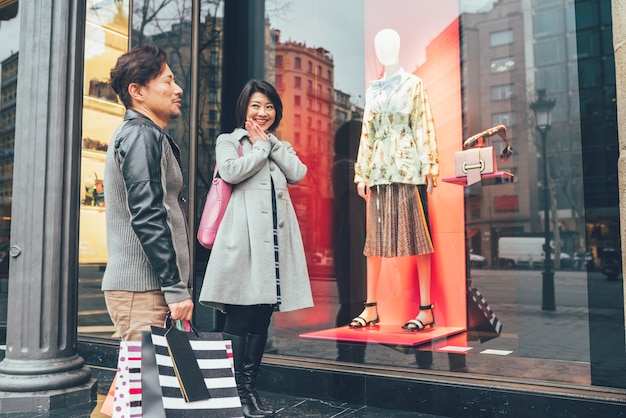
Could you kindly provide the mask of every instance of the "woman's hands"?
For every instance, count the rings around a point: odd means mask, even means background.
[[[252,118],[248,118],[245,123],[245,128],[249,135],[249,139],[252,144],[259,140],[269,140],[269,134],[262,129]]]

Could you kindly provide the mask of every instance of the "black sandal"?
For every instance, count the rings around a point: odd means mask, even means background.
[[[403,329],[414,332],[421,332],[431,330],[435,327],[434,313],[432,313],[433,317],[432,322],[425,324],[420,320],[417,317],[406,322],[402,327]],[[420,311],[425,310],[433,310],[434,306],[433,304],[429,304],[431,305],[420,306]]]
[[[377,310],[376,312],[376,318],[370,321],[366,321],[365,319],[360,316],[358,316],[352,319],[349,325],[350,328],[356,329],[368,327],[373,326],[379,323],[380,321]],[[378,302],[372,302],[370,303],[364,303],[364,307],[376,307]]]

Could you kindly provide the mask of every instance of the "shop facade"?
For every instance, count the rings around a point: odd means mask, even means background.
[[[22,371],[21,361],[42,360],[47,374],[59,371],[48,362],[69,358],[77,378],[58,377],[58,387],[79,386],[91,394],[95,386],[88,367],[115,368],[117,343],[99,285],[107,261],[102,182],[107,144],[124,111],[108,84],[108,73],[118,56],[137,44],[156,43],[168,53],[168,62],[184,90],[182,116],[167,128],[180,146],[187,191],[189,230],[195,232],[214,168],[216,135],[234,129],[234,102],[241,87],[250,78],[267,79],[277,87],[286,110],[277,136],[289,140],[310,170],[304,182],[290,189],[304,240],[315,304],[313,309],[274,315],[260,383],[262,389],[449,416],[620,416],[626,406],[626,341],[624,333],[624,287],[621,275],[607,274],[613,256],[621,260],[618,94],[615,55],[617,3],[609,1],[524,0],[424,2],[356,0],[338,2],[220,1],[63,0],[53,2],[53,13],[16,1],[0,1],[1,72],[0,133],[1,276],[0,315],[7,354],[0,366],[0,391]],[[402,318],[418,313],[416,268],[404,262],[386,263],[380,307],[381,324],[378,329],[352,330],[345,325],[360,312],[365,298],[366,268],[362,252],[364,225],[350,221],[364,218],[365,204],[349,197],[354,177],[340,167],[355,160],[368,86],[384,74],[374,50],[374,35],[387,27],[400,33],[402,68],[424,80],[432,107],[439,151],[440,177],[429,202],[434,244],[432,279],[437,327],[429,333],[403,333]],[[466,138],[499,124],[506,126],[506,137],[488,137],[497,157],[509,143],[514,152],[507,161],[497,161],[499,173],[467,187],[458,183],[454,159]],[[34,86],[41,75],[18,61],[36,62],[34,52],[22,52],[22,45],[42,45],[31,33],[37,19],[21,16],[27,12],[49,23],[50,43],[46,47],[51,88],[26,100],[22,80]],[[200,292],[209,253],[192,236],[195,296]],[[65,341],[55,350],[44,350],[27,335],[34,322],[21,319],[19,334],[11,324],[16,308],[23,317],[38,317],[32,335]],[[221,314],[197,305],[194,322],[199,330],[220,331]],[[33,127],[20,125],[32,120],[18,102],[45,103],[46,96],[59,98],[39,112]],[[487,302],[492,312],[485,324],[474,310]],[[63,226],[57,231],[47,227],[52,212]],[[50,388],[34,379],[21,391]],[[27,146],[19,142],[43,132],[47,135]],[[53,261],[44,248],[62,243]],[[58,130],[37,125],[64,119]],[[31,297],[42,307],[23,307]],[[7,403],[0,403],[0,412],[11,412]],[[38,191],[24,198],[21,189]],[[31,244],[33,236],[41,236],[42,243]],[[59,38],[58,31],[67,26],[67,35]]]

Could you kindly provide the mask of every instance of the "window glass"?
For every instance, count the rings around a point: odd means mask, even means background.
[[[85,33],[85,68],[82,129],[82,143],[80,203],[79,252],[79,309],[78,332],[107,336],[111,336],[114,330],[106,309],[100,290],[101,276],[107,261],[106,231],[104,191],[104,162],[109,142],[114,130],[122,120],[125,109],[110,86],[109,79],[109,72],[119,56],[128,50],[128,25],[129,1],[103,3],[95,0],[88,0]]]
[[[0,5],[1,18],[0,27],[0,72],[0,326],[6,325],[7,311],[9,257],[8,253],[10,240],[11,212],[11,206],[13,190],[13,163],[15,132],[16,98],[18,75],[18,56],[20,33],[20,20],[18,3],[10,1]],[[4,344],[4,338],[1,338],[0,343]]]
[[[513,42],[513,32],[511,29],[507,29],[507,30],[495,32],[490,34],[490,46],[494,47],[497,46],[505,45],[509,44]]]
[[[266,77],[278,87],[285,110],[276,136],[291,143],[309,170],[303,182],[289,188],[303,239],[315,306],[303,311],[275,313],[267,353],[386,367],[402,367],[410,373],[424,369],[539,381],[543,384],[624,387],[619,365],[625,362],[622,282],[604,273],[620,241],[617,170],[616,86],[608,2],[547,0],[495,2],[460,1],[430,4],[428,21],[416,26],[413,18],[423,13],[423,4],[400,1],[368,2],[357,0],[282,3],[266,0]],[[401,324],[417,314],[420,304],[417,263],[382,259],[377,299],[381,323],[368,330],[352,330],[346,325],[362,311],[368,282],[364,252],[366,202],[355,194],[354,169],[372,83],[385,77],[385,67],[378,61],[373,38],[383,28],[394,28],[401,36],[400,66],[406,74],[417,75],[427,90],[437,139],[440,169],[437,187],[427,198],[435,251],[431,257],[431,292],[437,326],[429,333],[406,333]],[[221,132],[221,83],[224,59],[222,2],[201,2],[200,22],[191,21],[191,1],[174,1],[156,14],[145,12],[144,2],[134,1],[132,44],[155,41],[167,49],[175,73],[188,93],[183,116],[170,130],[182,146],[186,180],[195,179],[196,212],[200,211],[214,165],[216,136]],[[105,64],[86,68],[85,112],[106,111],[107,127],[98,128],[99,119],[92,115],[83,158],[97,158],[122,113],[119,105],[107,90]],[[496,175],[464,188],[454,167],[464,139],[499,124],[507,128],[486,140]],[[96,313],[81,309],[79,320],[83,333],[112,337],[109,320],[99,304]],[[97,43],[102,21],[88,22],[88,44],[122,50],[124,32],[115,26],[107,27],[104,45]],[[98,267],[81,268],[81,302],[98,298]],[[101,214],[97,193],[85,189],[81,199],[83,211]],[[549,128],[541,130],[533,110],[546,103],[550,112]],[[96,185],[101,175],[84,162],[83,183]],[[477,291],[488,303],[493,316],[486,324],[476,300]],[[201,275],[209,254],[198,250],[195,262]],[[192,31],[197,30],[199,55],[191,54]],[[198,75],[197,92],[190,92],[192,68]],[[498,158],[509,144],[514,152],[509,159]],[[189,144],[195,139],[198,155],[190,155]],[[191,174],[189,161],[196,158],[198,170]],[[197,94],[196,108],[191,109],[191,94]],[[11,117],[3,115],[3,124],[11,124]]]
[[[514,93],[514,84],[507,84],[505,85],[491,86],[491,96],[492,100],[509,100]]]
[[[491,60],[490,65],[490,69],[492,73],[499,73],[511,71],[515,65],[515,61],[513,57],[504,57],[502,58],[498,58]]]

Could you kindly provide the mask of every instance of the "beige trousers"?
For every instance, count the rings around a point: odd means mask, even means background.
[[[105,300],[108,312],[119,336],[125,341],[141,341],[141,335],[143,331],[150,331],[150,325],[163,327],[168,308],[163,293],[159,290],[145,292],[115,291],[104,291]]]

